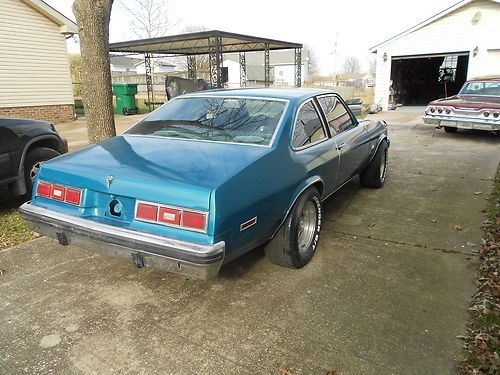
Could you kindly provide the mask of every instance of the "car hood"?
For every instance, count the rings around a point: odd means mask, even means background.
[[[40,170],[39,178],[48,181],[91,190],[185,207],[203,209],[209,209],[210,193],[219,186],[253,162],[268,153],[270,149],[263,147],[213,142],[196,141],[146,136],[125,135],[116,137],[45,163]],[[112,175],[112,182],[108,181]]]
[[[500,109],[500,97],[496,96],[484,96],[462,95],[456,95],[451,97],[437,100],[430,103],[429,105],[447,105],[455,107],[474,108],[481,109],[485,108],[489,108]]]

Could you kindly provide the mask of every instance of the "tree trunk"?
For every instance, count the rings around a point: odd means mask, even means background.
[[[116,135],[113,111],[109,49],[109,26],[110,16],[113,0],[74,0],[73,9],[79,29],[80,46],[81,50],[82,86],[82,99],[87,121],[87,129],[89,141],[93,143],[112,137]]]

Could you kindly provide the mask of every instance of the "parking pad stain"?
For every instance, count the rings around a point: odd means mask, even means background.
[[[58,345],[61,341],[61,336],[58,334],[53,334],[45,336],[40,340],[39,346],[44,349],[53,347]]]

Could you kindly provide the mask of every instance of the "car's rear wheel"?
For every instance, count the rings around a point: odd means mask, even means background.
[[[314,254],[318,244],[321,225],[321,201],[318,191],[314,188],[310,188],[303,193],[297,200],[285,221],[283,225],[272,240],[266,245],[265,250],[266,255],[271,262],[278,265],[291,268],[302,268],[310,261]]]
[[[360,180],[361,184],[365,187],[374,188],[379,188],[383,186],[385,182],[387,175],[388,146],[387,140],[383,140],[380,145],[375,155],[370,163],[360,174]]]
[[[453,127],[447,127],[445,126],[444,128],[445,132],[450,133],[456,133],[458,129],[459,128]]]
[[[33,185],[35,179],[41,166],[44,162],[60,155],[57,151],[49,148],[38,147],[28,151],[28,152],[25,158],[24,167],[24,175],[26,187],[26,193],[27,197],[31,197],[32,193]]]

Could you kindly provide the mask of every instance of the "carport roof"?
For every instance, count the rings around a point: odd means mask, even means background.
[[[268,44],[269,50],[289,49],[302,48],[302,44],[239,34],[213,30],[153,38],[113,43],[109,45],[109,52],[136,53],[151,53],[181,55],[191,55],[208,54],[214,48],[210,46],[210,38],[220,37],[221,53],[235,52],[263,51]]]

